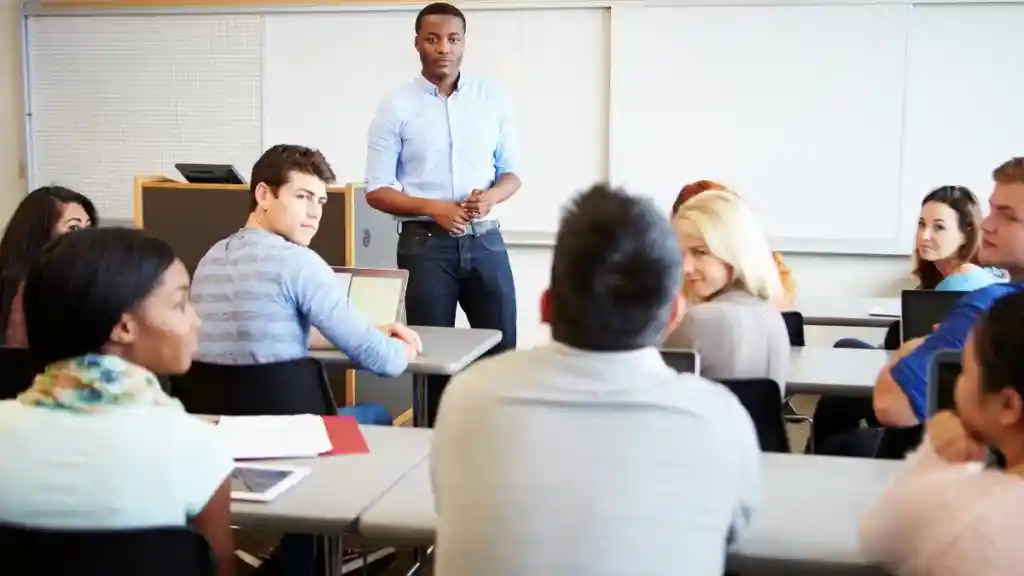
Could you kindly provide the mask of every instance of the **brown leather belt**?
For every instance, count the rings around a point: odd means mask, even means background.
[[[416,230],[425,232],[429,234],[443,234],[458,237],[470,235],[477,236],[491,232],[500,229],[500,224],[498,220],[485,220],[471,223],[467,225],[465,233],[461,234],[452,233],[445,229],[434,221],[406,220],[399,223],[399,234],[403,233],[408,230]]]

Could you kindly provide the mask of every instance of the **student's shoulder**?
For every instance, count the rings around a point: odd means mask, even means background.
[[[1004,296],[1024,290],[1024,283],[1008,282],[996,282],[967,293],[959,300],[958,306],[975,308],[986,310],[990,307],[992,303]]]

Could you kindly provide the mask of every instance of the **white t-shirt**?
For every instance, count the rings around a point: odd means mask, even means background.
[[[587,352],[557,344],[511,352],[478,362],[453,378],[444,393],[436,425],[431,463],[438,524],[435,573],[441,576],[589,575],[721,576],[727,544],[736,541],[747,528],[758,500],[760,455],[755,429],[747,412],[726,388],[693,375],[678,373],[666,366],[656,348],[612,353]]]
[[[0,402],[0,522],[42,528],[138,528],[164,526],[183,526],[203,509],[234,466],[229,452],[216,434],[213,425],[181,411],[152,406],[112,406],[94,414],[26,406],[14,401]]]

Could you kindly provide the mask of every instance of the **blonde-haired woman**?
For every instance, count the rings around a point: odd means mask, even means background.
[[[716,379],[751,378],[770,378],[783,387],[787,376],[790,346],[787,328],[778,308],[785,294],[771,250],[756,216],[743,200],[731,192],[710,190],[702,193],[684,203],[675,215],[673,221],[680,247],[684,254],[684,293],[691,306],[680,325],[668,338],[665,347],[693,349],[700,354],[702,375]]]
[[[724,185],[710,180],[700,180],[684,185],[678,194],[672,208],[673,218],[677,213],[683,204],[700,194],[709,191],[720,191],[736,193]],[[787,309],[792,308],[796,298],[796,286],[791,272],[780,253],[772,251],[772,255],[784,290],[784,296],[780,303],[780,308]]]

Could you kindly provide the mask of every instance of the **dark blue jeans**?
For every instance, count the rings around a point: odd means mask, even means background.
[[[499,229],[494,229],[479,235],[452,236],[433,226],[402,226],[397,246],[397,266],[410,272],[405,301],[407,321],[409,325],[454,327],[457,306],[461,306],[472,328],[500,329],[503,339],[487,354],[494,354],[516,348],[516,304],[515,287],[505,244]],[[429,377],[427,396],[427,420],[431,425],[448,378],[443,376]]]

